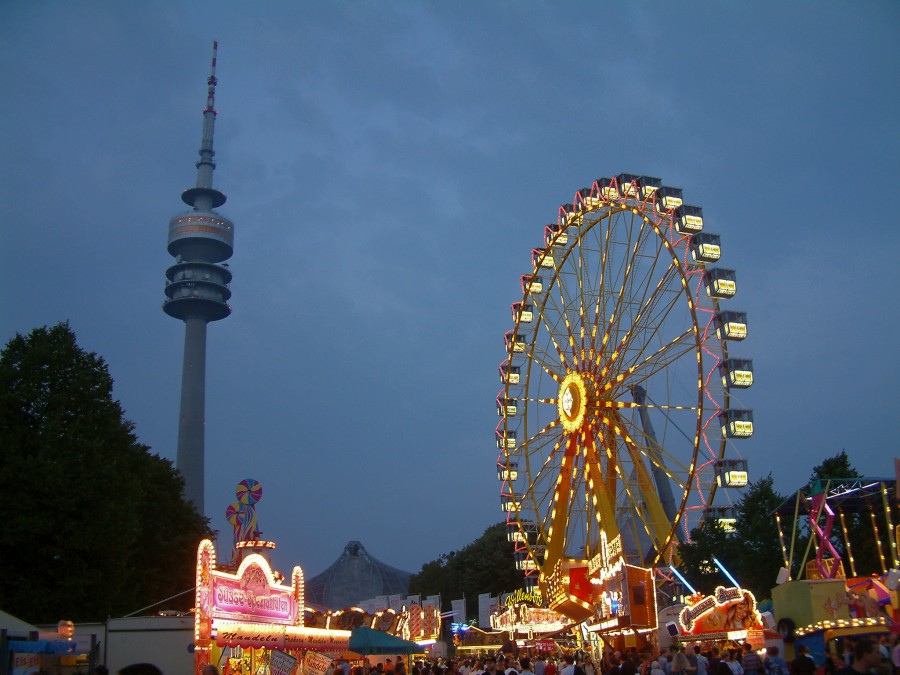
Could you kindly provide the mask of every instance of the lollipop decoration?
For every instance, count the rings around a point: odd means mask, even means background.
[[[236,491],[237,501],[233,502],[226,508],[225,515],[228,523],[232,525],[234,532],[232,556],[232,562],[238,561],[238,543],[244,541],[251,541],[259,539],[260,535],[255,508],[255,504],[262,498],[262,485],[254,479],[244,479],[237,484]]]

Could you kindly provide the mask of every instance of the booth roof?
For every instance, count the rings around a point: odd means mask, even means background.
[[[24,639],[28,639],[31,633],[35,633],[40,632],[38,628],[7,613],[0,610],[0,629],[5,629],[9,639],[19,638]]]

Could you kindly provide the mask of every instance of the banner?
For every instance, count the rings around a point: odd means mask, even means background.
[[[451,601],[451,608],[453,613],[452,622],[460,623],[461,624],[466,622],[466,609],[465,598]]]
[[[274,649],[270,654],[269,669],[270,675],[290,675],[297,661],[296,657]],[[329,663],[330,666],[330,658]]]
[[[479,609],[478,620],[478,626],[483,630],[491,630],[491,613],[497,611],[499,606],[499,597],[491,597],[490,593],[483,593],[478,596],[478,605]]]
[[[301,668],[301,675],[324,675],[331,665],[332,661],[331,657],[325,655],[315,651],[309,650],[305,655]]]

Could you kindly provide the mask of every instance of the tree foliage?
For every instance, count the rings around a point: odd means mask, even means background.
[[[0,353],[0,476],[11,500],[0,535],[0,593],[4,610],[37,623],[54,623],[60,619],[95,620],[132,613],[193,587],[194,558],[200,538],[211,535],[208,522],[183,497],[183,480],[171,464],[139,443],[119,403],[113,399],[113,382],[103,358],[80,348],[68,323],[33,330],[28,336],[17,334]],[[159,608],[190,608],[194,597],[188,593]]]
[[[709,593],[718,585],[730,585],[730,581],[712,561],[714,555],[742,586],[751,590],[758,599],[768,598],[783,561],[774,512],[786,499],[774,490],[773,478],[770,474],[755,483],[751,483],[736,507],[736,521],[733,532],[726,532],[715,519],[706,519],[700,527],[693,530],[690,542],[679,545],[679,552],[687,578],[698,591]]]
[[[459,551],[442,555],[439,559],[423,564],[421,571],[410,578],[409,593],[425,596],[440,594],[445,609],[449,609],[451,600],[465,598],[468,618],[476,617],[478,612],[477,600],[479,594],[490,593],[495,596],[524,586],[523,573],[515,567],[513,544],[507,540],[505,523],[501,522],[487,528],[479,538]]]

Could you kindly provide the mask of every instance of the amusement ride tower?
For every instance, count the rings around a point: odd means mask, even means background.
[[[217,41],[214,41],[211,73],[208,80],[207,104],[203,113],[203,127],[195,187],[184,190],[181,199],[193,209],[177,215],[169,223],[168,251],[175,259],[175,264],[168,268],[163,309],[168,315],[185,322],[185,336],[180,411],[176,466],[185,479],[185,497],[194,504],[198,513],[204,515],[204,449],[206,338],[207,322],[224,319],[232,312],[227,302],[231,295],[228,285],[233,277],[226,265],[219,264],[233,256],[234,223],[213,210],[226,202],[226,196],[212,186],[214,164],[213,137],[216,114],[214,106]]]

